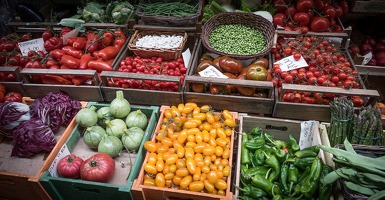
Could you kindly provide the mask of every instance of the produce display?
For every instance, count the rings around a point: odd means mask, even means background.
[[[272,50],[272,52],[276,61],[292,55],[294,59],[298,60],[302,57],[307,63],[308,67],[299,68],[287,71],[282,71],[279,64],[273,64],[273,85],[280,87],[284,83],[321,86],[328,87],[338,87],[347,89],[352,88],[361,88],[358,73],[353,67],[346,56],[329,41],[325,38],[313,36],[301,36],[291,39],[286,39],[282,36],[278,39],[276,48]],[[300,92],[286,91],[283,97],[283,101],[288,102],[298,102],[310,104],[323,104],[328,105],[335,95],[331,94],[312,93]],[[352,96],[354,106],[360,106],[364,104],[364,100],[358,96]]]
[[[302,199],[329,199],[331,195],[333,187],[331,184],[326,184],[323,180],[324,176],[333,170],[332,168],[324,164],[322,160],[318,157],[319,147],[315,146],[309,147],[301,150],[295,138],[290,134],[287,141],[277,140],[273,139],[272,135],[266,133],[259,127],[255,127],[248,133],[242,132],[242,141],[240,149],[241,153],[241,170],[240,174],[241,186],[236,186],[241,192],[240,198],[253,199],[257,198],[270,199],[283,199],[287,198]]]
[[[231,158],[231,145],[234,132],[233,128],[236,126],[236,120],[231,112],[224,110],[221,112],[213,112],[207,104],[200,107],[196,103],[188,102],[188,103],[170,107],[165,109],[162,114],[159,130],[156,130],[152,141],[146,141],[144,146],[148,152],[146,158],[147,162],[143,165],[145,173],[143,183],[146,186],[166,187],[175,189],[188,190],[198,192],[204,192],[212,194],[225,195],[229,185],[231,170],[230,166]]]
[[[367,37],[361,41],[361,44],[352,44],[349,48],[349,52],[352,58],[354,58],[357,56],[362,56],[367,57],[369,61],[364,65],[375,66],[385,66],[385,39],[382,37],[374,38],[376,37]]]
[[[5,66],[19,66],[20,64],[20,60],[22,63],[25,58],[23,56],[23,59],[20,51],[17,45],[18,42],[22,42],[27,41],[32,39],[32,35],[27,33],[24,34],[12,33],[5,36],[2,36],[0,40],[0,65]],[[4,76],[2,71],[2,78],[3,76],[7,77],[6,81],[15,79],[15,77],[8,77],[7,78],[8,74]],[[11,76],[15,76],[13,75],[8,75]]]
[[[7,91],[7,89],[4,85],[0,84],[0,103],[5,102],[22,102],[22,94],[21,94],[17,92],[11,92]]]
[[[12,137],[14,147],[13,147],[11,156],[24,157],[31,157],[42,152],[50,152],[56,144],[56,140],[54,134],[58,132],[61,126],[68,126],[72,119],[81,108],[81,105],[79,101],[70,99],[69,95],[62,93],[50,93],[39,99],[37,99],[30,105],[17,102],[5,102],[0,105],[0,122],[1,128],[8,137]]]
[[[199,73],[211,66],[213,67],[224,75],[231,79],[249,80],[258,81],[271,81],[271,74],[269,70],[269,63],[268,59],[264,58],[258,58],[251,62],[248,66],[244,67],[241,61],[227,56],[219,56],[214,59],[213,57],[208,54],[203,54],[199,60],[200,61],[193,76],[200,76]],[[190,84],[191,91],[201,93],[220,94],[231,95],[235,95],[252,96],[264,98],[268,97],[268,92],[262,89],[228,85],[212,84],[194,83]]]
[[[186,74],[187,70],[182,57],[175,60],[164,61],[162,57],[143,58],[139,56],[127,56],[122,60],[120,62],[120,66],[118,69],[119,72],[135,73],[139,74],[158,75],[172,76],[176,76],[180,77],[180,83],[183,83],[184,78]],[[116,78],[111,78],[108,82],[108,86],[126,88],[130,88],[150,90],[154,90],[171,91],[176,92],[180,90],[178,82],[153,81],[149,80],[132,79]]]
[[[321,146],[321,149],[334,155],[333,161],[338,165],[338,168],[325,176],[324,181],[325,184],[332,183],[340,179],[343,188],[349,197],[355,196],[356,197],[372,200],[377,200],[385,198],[384,185],[384,178],[383,159],[382,154],[375,154],[373,150],[369,149],[356,151],[356,148],[359,148],[363,146],[354,146],[345,139],[343,149]],[[356,194],[360,194],[357,197]]]

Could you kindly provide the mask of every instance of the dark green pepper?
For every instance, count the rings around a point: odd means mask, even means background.
[[[288,170],[289,168],[287,164],[283,164],[282,166],[281,164],[280,180],[279,178],[280,183],[283,188],[282,188],[285,193],[285,194],[289,194],[289,188],[287,184],[288,178]]]
[[[288,181],[290,182],[289,193],[291,193],[293,185],[298,182],[299,176],[299,172],[298,168],[297,168],[292,164],[290,164],[288,171]]]
[[[294,189],[294,194],[299,194],[300,192],[301,187],[307,178],[310,174],[310,167],[306,167],[306,168],[303,172],[299,178],[297,183]]]
[[[249,131],[248,135],[252,137],[262,137],[263,131],[260,127],[257,127],[253,128],[253,129]]]
[[[282,149],[276,149],[274,152],[274,154],[281,163],[283,163],[286,159],[287,153]]]
[[[249,153],[249,157],[251,162],[252,167],[254,167],[258,166],[254,157],[254,154],[251,152],[247,152]]]
[[[280,194],[280,190],[279,186],[276,185],[272,182],[264,177],[260,175],[256,174],[253,178],[252,180],[252,184],[257,187],[265,191],[268,195],[268,196],[273,197]]]
[[[320,150],[320,146],[316,145],[315,146],[311,146],[301,150],[309,150],[315,152],[318,156],[318,154]]]
[[[262,176],[265,176],[267,173],[269,169],[268,167],[264,166],[256,166],[258,167],[251,168],[246,171],[244,175],[245,178],[247,179],[251,179],[254,175],[258,174]]]
[[[316,157],[318,154],[313,151],[309,150],[299,150],[301,151],[297,151],[294,155],[298,158],[314,157]]]
[[[241,182],[243,185],[247,185],[248,183],[248,181],[246,177],[246,173],[248,169],[246,165],[241,165],[240,170],[240,176],[241,174],[240,178]]]
[[[246,143],[245,144],[246,148],[253,151],[253,152],[258,149],[262,148],[265,144],[265,139],[262,137],[258,137],[260,138],[257,138],[253,140],[249,141]]]
[[[245,132],[242,133],[242,138],[241,155],[241,163],[244,164],[251,164],[251,161],[249,156],[249,152],[245,145],[248,141],[248,140],[247,136]]]
[[[307,157],[305,158],[294,158],[294,166],[298,168],[303,170],[304,169],[308,166],[311,166],[316,157]]]
[[[323,184],[324,182],[323,178],[328,174],[333,171],[332,167],[331,167],[327,165],[323,165],[323,167],[320,180],[319,183],[319,193],[318,200],[329,200],[333,190],[333,184],[327,184],[325,185]]]
[[[289,150],[291,153],[295,153],[296,151],[300,150],[300,148],[298,144],[296,139],[291,135],[289,135]]]
[[[254,154],[254,158],[258,166],[259,165],[263,165],[265,162],[265,155],[263,151],[263,149],[259,149],[255,151]]]
[[[267,153],[265,154],[270,154],[274,152],[274,151],[273,147],[269,146],[270,145],[265,144],[262,149],[263,149],[263,152]]]
[[[309,176],[306,179],[302,185],[300,189],[300,192],[305,196],[303,197],[309,198],[313,196],[313,195],[316,191],[318,187],[319,182],[322,172],[323,164],[320,158],[316,157],[313,162],[311,167]]]
[[[274,196],[272,200],[282,200],[282,199],[281,195],[278,195]]]
[[[277,158],[276,156],[272,155],[264,155],[268,158],[265,161],[266,164],[274,169],[274,171],[270,174],[268,179],[271,181],[274,181],[279,178],[280,172],[280,163]]]
[[[243,188],[239,188],[241,187],[235,185],[236,188],[238,188],[238,190],[242,191],[243,195],[253,198],[260,198],[265,196],[268,194],[263,190],[261,189],[251,185],[247,185]]]

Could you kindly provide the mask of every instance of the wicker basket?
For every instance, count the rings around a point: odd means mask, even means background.
[[[375,158],[383,156],[385,156],[385,146],[378,146],[364,145],[352,144],[353,148],[358,154],[369,157]],[[344,199],[349,200],[367,200],[368,196],[352,191],[348,188],[346,186],[344,183],[345,182],[343,179],[339,179],[340,184]],[[334,147],[344,149],[344,145],[342,144],[338,144]],[[338,169],[338,164],[336,166]]]
[[[141,8],[140,4],[139,3],[137,10],[136,8],[135,14],[146,24],[151,25],[172,26],[179,26],[181,27],[194,26],[197,24],[199,17],[201,14],[203,6],[203,1],[201,0],[192,0],[190,4],[193,5],[198,5],[197,13],[193,15],[189,16],[183,17],[156,15],[150,15],[144,14],[142,9]]]
[[[202,32],[201,36],[204,47],[209,51],[219,55],[227,55],[234,58],[244,60],[258,57],[262,57],[269,53],[271,49],[273,44],[274,28],[273,24],[266,19],[260,16],[251,13],[233,12],[227,12],[225,13],[221,13],[216,15],[212,17],[204,24],[202,28]],[[250,27],[258,29],[263,34],[267,44],[263,51],[257,54],[246,55],[230,54],[218,51],[210,46],[209,39],[211,32],[221,25],[227,25],[229,24],[241,24]]]
[[[187,40],[187,33],[185,32],[169,32],[165,31],[147,30],[136,30],[135,32],[130,39],[128,45],[128,47],[135,55],[146,58],[151,57],[161,57],[165,60],[174,60],[180,57],[184,48],[185,44]],[[148,35],[178,35],[183,36],[183,39],[181,44],[179,47],[171,49],[167,48],[151,48],[137,47],[136,44],[137,40],[142,37]]]

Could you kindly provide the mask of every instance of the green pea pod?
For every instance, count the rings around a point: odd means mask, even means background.
[[[316,157],[318,154],[313,151],[309,150],[299,150],[301,151],[297,151],[294,155],[298,158],[314,157]]]
[[[280,190],[278,186],[264,177],[260,175],[256,174],[253,178],[252,180],[252,184],[257,187],[265,191],[268,195],[268,196],[273,197],[280,194]]]
[[[305,196],[303,197],[309,198],[313,196],[313,195],[316,191],[318,187],[318,185],[322,172],[323,164],[321,160],[317,157],[316,157],[313,162],[311,167],[309,176],[308,176],[303,184],[300,189],[300,192]]]
[[[251,185],[247,185],[243,188],[239,188],[241,187],[235,185],[238,189],[238,190],[242,191],[243,195],[245,195],[252,198],[260,198],[265,196],[268,194],[265,191],[257,187]]]
[[[263,165],[265,162],[265,154],[263,153],[263,149],[259,149],[255,151],[254,154],[254,158],[258,166],[259,165]]]

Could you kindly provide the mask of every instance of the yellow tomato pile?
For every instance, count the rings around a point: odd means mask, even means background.
[[[147,162],[144,166],[145,174],[143,185],[173,188],[201,192],[205,192],[213,194],[226,195],[227,183],[227,178],[230,174],[231,169],[229,161],[231,153],[231,136],[236,123],[232,115],[228,110],[224,110],[220,113],[214,113],[207,104],[200,107],[193,103],[188,103],[184,104],[180,104],[164,111],[161,128],[156,132],[155,141],[146,141],[144,145],[149,153]]]

